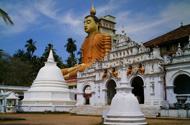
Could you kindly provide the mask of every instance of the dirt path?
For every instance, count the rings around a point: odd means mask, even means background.
[[[5,121],[0,121],[0,125],[38,125],[93,125],[97,124],[101,122],[101,117],[93,116],[83,116],[67,114],[0,114],[1,119],[2,118],[4,117],[17,118],[24,118],[27,120],[23,120]],[[158,118],[154,119],[148,119],[150,118],[146,119],[146,122],[148,122],[148,125],[190,125],[190,118],[189,120],[185,119],[184,120],[182,119],[162,119]]]
[[[101,117],[83,116],[79,116],[68,114],[7,114],[3,115],[0,115],[0,117],[9,117],[20,118],[24,118],[27,120],[23,120],[5,121],[0,121],[0,124],[17,124],[21,125],[25,124],[30,125],[91,125],[96,124],[101,122]]]

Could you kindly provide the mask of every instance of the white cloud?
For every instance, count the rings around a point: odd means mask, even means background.
[[[151,15],[145,11],[136,13],[129,11],[120,11],[120,12],[116,14],[117,26],[117,33],[121,33],[121,26],[124,25],[126,30],[127,35],[129,36],[131,35],[135,41],[139,43],[143,40],[145,42],[156,37],[160,34],[161,35],[176,28],[176,27],[180,26],[180,21],[183,20],[183,22],[189,23],[190,19],[189,13],[190,11],[190,2],[184,2],[183,1],[179,2],[171,3],[159,12],[157,13],[151,14]]]
[[[4,8],[8,11],[9,15],[14,23],[14,26],[3,26],[4,28],[5,29],[0,31],[4,34],[6,34],[19,33],[24,31],[28,28],[30,24],[37,24],[39,23],[37,19],[38,19],[39,14],[35,13],[35,10],[34,12],[33,8],[26,6],[28,5],[24,6],[20,4],[8,4],[10,5],[5,5]]]
[[[72,18],[75,16],[71,13],[73,12],[69,12],[65,15],[67,16],[65,16],[59,19],[62,19],[60,21],[64,23],[68,24],[75,27],[76,26],[78,26],[81,22],[82,21],[76,18]]]
[[[36,9],[37,10],[42,14],[48,17],[49,18],[56,20],[57,20],[57,13],[59,10],[58,9],[54,9],[56,4],[53,0],[45,0],[38,2],[34,3],[34,6]]]
[[[167,7],[169,8],[167,8],[160,13],[160,14],[162,18],[170,19],[170,21],[172,22],[168,23],[168,24],[172,26],[176,24],[174,24],[174,23],[178,22],[182,21],[188,23],[189,23],[190,19],[190,1],[185,1],[187,2],[180,1],[182,2],[175,4],[177,3],[172,3]],[[174,22],[173,24],[172,21],[173,22]]]

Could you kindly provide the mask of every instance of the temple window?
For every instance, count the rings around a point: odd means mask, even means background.
[[[166,51],[170,51],[170,45],[167,45],[166,47]]]

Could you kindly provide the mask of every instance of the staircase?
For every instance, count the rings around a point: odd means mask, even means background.
[[[70,113],[73,113],[87,115],[102,115],[103,110],[106,110],[107,109],[108,111],[109,107],[110,106],[96,106],[84,105],[80,105],[82,106],[78,106],[73,109],[72,109]]]

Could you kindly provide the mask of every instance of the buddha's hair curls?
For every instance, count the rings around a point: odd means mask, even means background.
[[[94,15],[91,14],[91,15],[86,16],[85,19],[89,17],[92,17],[96,23],[99,23],[99,19]]]

